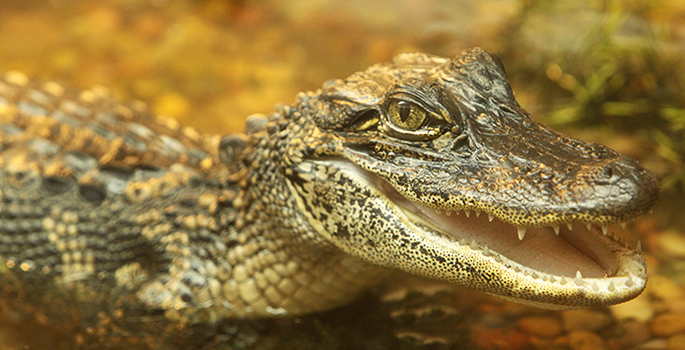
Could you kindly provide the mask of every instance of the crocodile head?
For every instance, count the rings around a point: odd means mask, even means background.
[[[476,47],[450,60],[423,54],[405,54],[341,80],[328,82],[320,92],[304,96],[316,125],[304,128],[296,142],[302,153],[287,172],[288,185],[311,227],[346,252],[371,263],[475,288],[516,301],[548,308],[571,308],[623,302],[639,295],[646,285],[646,271],[640,247],[631,248],[613,236],[614,227],[650,210],[658,197],[659,188],[654,176],[636,162],[602,145],[573,140],[532,120],[516,101],[499,58]]]

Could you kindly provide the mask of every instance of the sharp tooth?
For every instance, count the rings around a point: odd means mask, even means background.
[[[536,272],[532,272],[531,275],[532,278],[534,279],[538,279],[539,276],[538,275]]]
[[[622,222],[621,224],[620,222],[620,226],[624,229],[626,229],[627,225],[627,224],[626,222]]]
[[[611,281],[608,287],[608,291],[613,292],[615,291],[615,286],[613,281]]]
[[[602,231],[604,236],[607,236],[608,232],[608,227],[609,229],[608,225],[602,225],[601,228]]]
[[[590,223],[586,223],[586,228],[589,232],[591,230],[592,226]]]
[[[567,283],[567,281],[565,277],[563,276],[562,275],[560,282],[561,285],[566,285]]]
[[[521,242],[524,238],[526,233],[526,228],[524,227],[518,227],[518,237]]]
[[[474,238],[471,242],[470,247],[472,250],[476,250],[480,248],[476,242]]]
[[[551,283],[555,283],[556,282],[556,278],[555,280],[554,276],[550,276],[549,278],[549,282]]]
[[[490,251],[487,245],[485,247],[484,245],[483,251],[482,249],[483,255],[488,256],[490,256]]]
[[[599,291],[599,287],[596,281],[592,284],[592,289],[595,291]]]
[[[515,272],[520,273],[521,273],[521,270],[517,265],[514,269]]]
[[[638,253],[642,253],[642,249],[641,242],[639,239],[636,245],[635,250]]]
[[[441,214],[441,210],[439,209],[434,209],[434,210],[437,214]]]
[[[488,214],[488,218],[489,222],[492,222],[494,218],[494,216],[490,214]]]
[[[475,209],[475,213],[476,217],[480,217],[481,213],[480,211],[476,210]]]
[[[570,232],[572,229],[572,222],[571,224],[570,222],[566,224]]]
[[[465,210],[465,213],[467,218],[470,217],[470,212],[471,214],[470,210]]]
[[[553,226],[553,228],[555,232],[556,235],[559,235],[560,233],[560,227],[558,225],[554,225],[556,226]]]
[[[446,209],[445,213],[447,216],[451,216],[452,212],[453,211],[447,210]]]
[[[574,281],[577,286],[582,286],[583,284],[583,280],[581,272],[578,270]]]

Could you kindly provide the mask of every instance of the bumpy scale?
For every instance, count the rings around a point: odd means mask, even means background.
[[[184,325],[211,323],[228,318],[251,318],[296,315],[329,309],[346,303],[388,274],[390,268],[467,286],[524,303],[553,308],[570,308],[619,303],[637,296],[646,285],[643,253],[629,248],[609,235],[608,225],[624,223],[652,208],[660,192],[655,178],[638,164],[603,146],[574,140],[534,122],[515,100],[499,58],[476,47],[452,59],[407,53],[341,80],[328,81],[320,91],[301,93],[294,104],[280,106],[273,114],[250,117],[245,133],[225,136],[201,135],[166,118],[152,116],[140,105],[124,106],[112,102],[101,88],[74,93],[53,82],[36,83],[17,73],[7,73],[0,86],[0,284],[23,305],[33,305],[50,318],[77,313],[85,328],[131,334],[148,331],[132,319],[152,315],[179,330]]]

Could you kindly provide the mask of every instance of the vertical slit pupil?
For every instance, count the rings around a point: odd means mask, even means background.
[[[408,103],[403,101],[398,103],[399,111],[399,116],[402,122],[406,122],[409,117],[410,117],[411,113],[411,105]]]

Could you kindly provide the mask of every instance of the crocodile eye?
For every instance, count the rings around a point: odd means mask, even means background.
[[[398,100],[395,100],[389,103],[388,112],[389,118],[392,123],[399,128],[411,131],[416,130],[423,125],[428,113],[421,107],[416,104],[410,102]]]

